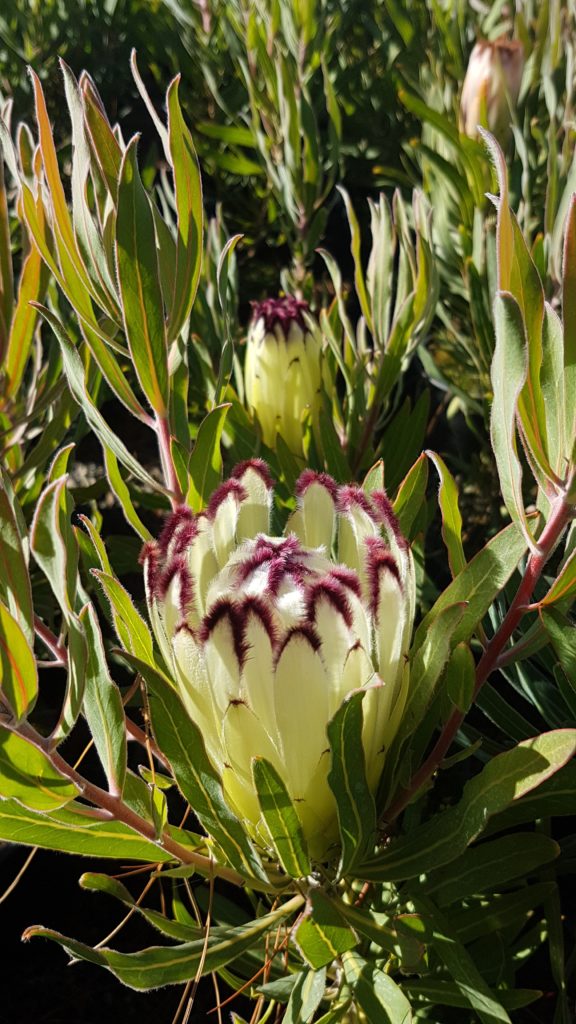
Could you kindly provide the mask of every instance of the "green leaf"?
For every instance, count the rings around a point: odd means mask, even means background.
[[[387,760],[395,766],[397,753],[408,736],[412,735],[422,720],[432,700],[443,671],[454,647],[454,635],[460,631],[461,623],[466,611],[465,605],[461,603],[442,608],[438,616],[429,623],[429,628],[424,636],[416,635],[411,652],[410,685],[399,729]]]
[[[170,309],[167,332],[169,341],[176,338],[187,321],[194,301],[200,275],[202,259],[202,239],[203,221],[202,190],[199,166],[191,135],[183,119],[178,96],[179,76],[169,86],[167,96],[169,146],[174,176],[177,217],[177,233],[176,268],[173,297]]]
[[[567,599],[571,602],[576,594],[576,548],[564,564],[556,579],[545,596],[540,603],[540,607],[545,607]]]
[[[198,513],[206,506],[212,493],[221,481],[222,475],[221,437],[231,404],[227,403],[213,408],[201,422],[193,451],[188,465],[189,485],[185,503]]]
[[[133,656],[127,659],[140,671],[147,683],[152,724],[158,744],[169,761],[180,790],[209,834],[216,840],[232,866],[261,880],[268,880],[259,857],[237,817],[232,812],[225,801],[220,780],[207,755],[202,735],[190,718],[180,698],[168,680],[149,665]]]
[[[491,416],[491,438],[499,475],[503,500],[512,519],[522,531],[530,548],[534,549],[534,540],[527,524],[522,491],[522,471],[517,452],[516,431],[516,420],[519,398],[526,381],[528,370],[528,353],[523,318],[516,300],[510,293],[498,292],[495,303],[496,342],[491,372],[492,385],[494,393]]]
[[[60,344],[67,381],[74,400],[81,408],[88,423],[102,443],[110,448],[119,460],[136,478],[156,492],[165,490],[138,462],[108,425],[90,396],[86,385],[84,368],[80,357],[58,318],[45,307],[38,306],[39,311],[52,328]]]
[[[491,834],[529,822],[531,823],[539,818],[547,818],[555,816],[573,815],[576,798],[576,762],[566,764],[563,768],[534,791],[529,793],[502,812],[496,815],[488,827],[487,834]]]
[[[270,913],[242,926],[228,929],[226,938],[218,934],[205,936],[194,941],[175,946],[149,947],[138,952],[128,954],[105,948],[93,949],[87,945],[37,925],[27,929],[23,937],[25,941],[36,936],[52,939],[64,947],[68,953],[75,957],[109,969],[114,976],[133,989],[145,991],[166,985],[182,983],[195,977],[200,970],[203,976],[217,971],[253,947],[257,940],[279,924],[286,917],[290,916],[303,902],[302,896],[296,896]]]
[[[565,435],[569,444],[576,436],[576,195],[572,195],[566,223],[563,257],[563,285],[562,301],[564,348],[565,420]]]
[[[77,585],[78,547],[70,524],[71,500],[66,489],[67,477],[61,477],[46,487],[38,502],[32,523],[30,539],[31,550],[38,564],[46,576],[62,610],[64,617],[68,620],[73,612]]]
[[[144,620],[137,611],[128,593],[119,581],[108,573],[93,568],[92,574],[98,579],[109,601],[116,630],[121,643],[125,650],[149,664],[154,665],[153,644],[151,634]]]
[[[467,565],[462,543],[462,519],[458,504],[458,489],[454,479],[443,459],[433,451],[427,449],[426,454],[433,463],[438,473],[439,481],[438,501],[442,520],[442,535],[447,551],[452,576],[456,577]]]
[[[86,639],[81,621],[75,614],[71,613],[68,617],[67,679],[65,695],[58,721],[51,735],[51,739],[57,744],[69,734],[76,723],[81,710],[86,677],[87,649]]]
[[[365,1013],[369,1021],[385,1024],[409,1024],[412,1020],[412,1013],[410,1005],[402,991],[389,975],[353,952],[346,952],[343,957],[344,974],[347,983],[353,991],[354,1001]]]
[[[345,203],[347,217],[351,235],[351,252],[354,264],[354,278],[356,293],[361,310],[369,330],[373,335],[374,329],[372,311],[365,285],[361,259],[361,239],[358,221],[348,193],[342,186],[336,186]]]
[[[565,460],[570,458],[568,439],[566,435],[566,374],[564,368],[563,345],[563,328],[558,313],[546,302],[544,311],[543,330],[543,354],[541,374],[541,387],[546,417],[548,444],[548,455],[552,468],[561,479],[564,475],[566,466]]]
[[[450,926],[443,916],[430,900],[420,897],[415,902],[416,907],[422,916],[430,918],[432,934],[431,941],[437,953],[451,975],[455,983],[483,1024],[511,1023],[509,1016],[480,974],[470,954],[455,937]]]
[[[170,389],[168,370],[168,351],[157,255],[153,215],[150,200],[142,184],[136,158],[137,136],[129,144],[123,157],[118,193],[118,207],[116,221],[116,244],[117,268],[126,336],[136,372],[142,388],[155,412],[161,417],[165,417],[168,409]]]
[[[358,945],[358,938],[338,909],[338,904],[330,898],[320,889],[314,889],[310,892],[306,912],[294,933],[295,942],[307,963],[315,970],[327,966],[347,951]]]
[[[3,388],[6,398],[13,398],[17,395],[23,379],[38,320],[38,313],[30,303],[43,300],[49,276],[38,250],[32,246],[25,260],[22,268],[18,291],[17,303],[11,320],[6,352],[3,368],[6,378]]]
[[[466,850],[456,862],[429,874],[424,882],[423,891],[427,894],[433,894],[436,904],[440,907],[454,906],[465,897],[484,892],[495,892],[515,879],[527,877],[542,865],[556,858],[560,852],[559,845],[547,836],[540,833],[523,832],[482,843]]]
[[[313,1017],[324,995],[326,986],[326,972],[323,968],[319,970],[302,971],[298,973],[296,982],[292,990],[283,1019],[283,1024],[309,1024]]]
[[[327,780],[336,802],[342,850],[339,868],[339,876],[349,875],[374,841],[376,830],[376,811],[374,801],[367,781],[364,751],[362,739],[363,719],[362,704],[366,691],[360,691],[352,694],[340,707],[326,727],[331,753],[331,766]]]
[[[452,637],[452,646],[468,640],[494,600],[504,587],[526,549],[526,541],[513,523],[491,539],[487,544],[466,566],[440,596],[417,630],[412,650],[417,651],[432,623],[439,613],[449,606],[466,601],[466,608],[459,625]]]
[[[396,515],[403,535],[410,540],[413,536],[412,528],[415,521],[417,522],[419,514],[425,499],[428,476],[428,466],[425,455],[423,453],[414,464],[400,485],[393,506]]]
[[[423,979],[410,979],[403,980],[403,990],[412,1001],[421,1001],[428,1004],[454,1007],[467,1009],[470,1005],[468,999],[457,985],[451,982],[427,978]],[[539,999],[543,994],[540,990],[526,989],[498,989],[493,992],[503,1008],[507,1010],[513,1010],[520,1009]]]
[[[35,704],[38,691],[38,676],[34,654],[20,625],[0,601],[0,686],[1,692],[16,720],[24,719]]]
[[[7,490],[1,485],[0,490],[0,592],[11,614],[18,622],[30,647],[34,641],[32,597],[30,579],[21,536],[12,501]]]
[[[541,620],[550,639],[556,655],[569,683],[576,693],[576,631],[574,627],[574,623],[555,608],[543,608],[540,612]]]
[[[173,859],[165,850],[142,837],[134,831],[117,821],[100,821],[87,816],[82,810],[83,805],[70,804],[63,810],[51,810],[45,814],[29,810],[13,799],[2,799],[0,803],[0,839],[10,843],[22,844],[89,856],[148,862],[152,864],[169,861]],[[173,837],[181,841],[185,841],[177,830],[172,830]]]
[[[80,80],[85,116],[86,125],[91,145],[104,182],[115,205],[117,200],[118,187],[122,160],[122,149],[108,121],[102,102],[92,81],[87,75],[83,74]]]
[[[535,908],[544,903],[553,893],[555,886],[553,880],[530,885],[524,885],[515,892],[493,895],[487,905],[474,905],[474,901],[469,907],[451,909],[451,925],[457,934],[459,941],[467,945],[484,936],[492,936],[497,932],[512,928],[517,932],[533,918]]]
[[[86,635],[88,654],[83,710],[111,792],[121,795],[123,787],[127,761],[127,749],[124,710],[120,691],[109,675],[99,623],[93,607],[90,603],[82,610],[80,617]]]
[[[283,870],[292,878],[302,878],[310,874],[311,868],[304,837],[298,816],[282,778],[278,774],[274,767],[262,757],[254,757],[252,761],[253,780],[264,822]]]
[[[117,459],[114,453],[106,444],[102,444],[107,477],[111,488],[118,500],[121,509],[126,519],[143,541],[146,542],[152,539],[150,532],[142,522],[134,507],[129,490],[120,472]]]
[[[444,680],[444,688],[447,696],[451,703],[462,712],[466,713],[472,703],[475,685],[475,661],[468,644],[461,643],[454,649],[447,665]]]
[[[0,727],[0,797],[5,798],[14,798],[26,807],[36,810],[49,810],[60,807],[76,797],[78,793],[77,787],[54,768],[48,756],[21,736]]]
[[[408,878],[431,871],[455,860],[484,829],[489,818],[500,812],[545,781],[569,760],[576,749],[576,729],[561,729],[542,734],[494,757],[477,776],[465,785],[462,799],[458,804],[415,829],[410,834],[394,840],[386,850],[367,862],[358,869],[358,876],[366,881],[383,880],[390,881]]]

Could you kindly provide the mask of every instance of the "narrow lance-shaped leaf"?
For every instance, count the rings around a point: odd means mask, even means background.
[[[159,274],[153,215],[150,200],[141,181],[136,158],[138,137],[133,137],[123,157],[118,194],[118,208],[116,222],[116,255],[125,330],[135,369],[142,388],[152,407],[159,416],[165,417],[169,402],[168,354],[162,295]]]
[[[150,947],[133,954],[122,953],[108,948],[94,949],[82,943],[53,931],[36,926],[27,929],[23,939],[39,936],[53,939],[64,947],[73,956],[107,968],[123,983],[134,989],[146,991],[166,985],[181,983],[195,977],[199,970],[206,975],[218,970],[254,946],[257,940],[272,929],[276,930],[283,919],[292,915],[303,904],[303,897],[295,896],[270,913],[244,925],[229,929],[226,936],[218,934],[175,946]]]
[[[14,798],[26,807],[36,810],[49,810],[61,807],[79,794],[77,788],[54,767],[46,754],[21,736],[3,728],[0,731],[0,796],[5,799]],[[4,801],[0,800],[0,809]]]
[[[421,897],[414,902],[419,913],[429,918],[431,923],[431,942],[458,987],[483,1024],[511,1024],[510,1017],[484,980],[468,950],[459,942],[453,933],[449,923],[429,899]]]
[[[82,704],[86,676],[87,646],[84,630],[80,620],[76,614],[70,613],[67,617],[68,634],[67,679],[65,695],[58,721],[51,735],[51,739],[57,744],[68,736],[75,724],[79,716]]]
[[[331,751],[331,764],[328,781],[336,802],[342,850],[338,875],[343,876],[352,872],[355,863],[363,856],[374,839],[376,831],[376,809],[367,779],[362,737],[363,721],[362,704],[367,695],[366,690],[354,694],[342,704],[327,726],[327,734]]]
[[[357,954],[349,951],[343,955],[344,974],[347,983],[353,991],[355,1001],[364,1012],[368,1020],[385,1024],[410,1024],[412,1013],[408,1000],[394,980],[379,967],[365,960]]]
[[[466,560],[462,543],[462,519],[458,504],[458,489],[454,479],[443,459],[433,451],[429,450],[425,453],[434,464],[440,480],[438,498],[442,520],[442,536],[447,549],[450,568],[454,578],[465,568]]]
[[[86,387],[84,366],[77,351],[58,318],[49,309],[38,305],[39,310],[44,318],[51,326],[60,344],[66,376],[70,391],[75,401],[81,408],[89,424],[103,445],[108,446],[118,459],[133,475],[155,491],[164,491],[163,487],[144,469],[108,425],[96,405],[91,398]]]
[[[111,678],[108,669],[100,629],[94,607],[90,604],[85,606],[80,615],[87,639],[88,659],[86,670],[86,685],[83,708],[100,760],[104,769],[110,790],[116,794],[121,794],[126,770],[127,752],[124,711],[120,691]]]
[[[0,803],[0,839],[10,843],[21,844],[88,856],[148,862],[153,864],[174,859],[165,850],[144,838],[118,821],[102,821],[86,816],[82,811],[82,807],[72,803],[60,810],[50,808],[46,814],[25,807],[14,799],[2,799]]]
[[[25,558],[21,537],[12,503],[7,491],[1,485],[0,490],[0,591],[10,612],[17,620],[31,648],[34,642],[32,594],[27,562]]]
[[[66,489],[67,477],[62,477],[45,488],[38,502],[31,529],[31,551],[47,578],[66,618],[73,613],[77,582],[78,550],[70,522],[70,500]]]
[[[498,292],[495,302],[496,342],[491,373],[494,396],[491,417],[491,438],[497,465],[504,502],[512,519],[522,531],[529,546],[534,550],[535,544],[527,524],[522,492],[522,470],[517,453],[516,424],[518,400],[525,383],[528,370],[528,357],[523,319],[517,303],[512,294]]]
[[[292,878],[302,878],[307,876],[311,869],[304,838],[298,816],[284,782],[272,765],[263,758],[259,757],[252,760],[252,768],[254,783],[263,819],[283,870]]]
[[[25,718],[34,705],[38,689],[38,678],[34,654],[19,624],[4,605],[0,601],[0,689],[16,719]]]
[[[262,881],[267,879],[259,857],[238,819],[229,808],[225,800],[220,779],[208,758],[201,733],[188,715],[178,695],[169,681],[149,665],[132,656],[127,659],[141,672],[148,686],[150,710],[154,733],[161,748],[169,760],[181,791],[192,807],[206,830],[217,842],[233,867],[242,866],[242,871]]]
[[[169,340],[176,338],[189,317],[198,285],[202,259],[202,231],[203,221],[202,190],[199,166],[191,135],[182,116],[178,95],[179,76],[170,85],[167,95],[169,144],[174,176],[178,231],[176,273],[172,306],[169,312],[168,333]]]
[[[564,340],[565,407],[566,424],[565,431],[569,446],[574,444],[576,437],[576,193],[572,198],[566,224],[563,258],[563,281],[562,304]]]
[[[5,395],[11,399],[17,394],[21,384],[30,352],[38,317],[38,313],[30,303],[43,299],[48,277],[42,258],[36,247],[32,247],[23,264],[19,285],[17,301],[10,327],[4,368],[6,376]]]
[[[129,594],[119,581],[112,575],[93,568],[91,573],[98,579],[110,603],[114,624],[121,643],[125,650],[146,662],[154,665],[153,645],[150,632],[145,622],[135,607]]]
[[[499,813],[553,775],[569,761],[576,749],[576,729],[560,729],[534,737],[493,758],[478,775],[466,784],[462,798],[458,804],[396,840],[384,851],[368,861],[358,869],[358,877],[367,880],[385,880],[390,881],[414,877],[453,862],[484,829],[490,817]]]
[[[295,941],[308,964],[316,970],[329,965],[345,952],[357,946],[359,941],[357,936],[340,912],[337,901],[331,899],[320,889],[314,889],[310,892],[306,912],[295,932]]]
[[[200,425],[195,444],[188,466],[189,482],[186,503],[195,511],[201,511],[207,504],[209,499],[222,477],[221,439],[227,415],[231,406],[229,402],[215,407],[209,412]]]

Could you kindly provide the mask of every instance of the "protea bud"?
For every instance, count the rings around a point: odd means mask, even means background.
[[[369,784],[374,789],[403,711],[408,683],[407,653],[413,620],[415,596],[412,556],[383,491],[366,495],[358,486],[337,486],[329,476],[306,470],[297,483],[298,504],[281,536],[270,536],[272,487],[266,465],[258,459],[238,466],[232,477],[215,491],[206,512],[197,516],[184,506],[171,515],[158,542],[145,546],[144,557],[147,594],[152,627],[190,716],[201,730],[210,758],[221,775],[228,802],[263,848],[269,846],[252,777],[252,758],[265,757],[280,774],[293,801],[312,856],[321,860],[337,837],[336,804],[327,780],[331,758],[326,731],[327,724],[350,692],[364,688],[363,750]]]
[[[245,390],[247,403],[255,412],[261,427],[264,443],[271,448],[275,447],[278,432],[294,454],[302,454],[303,416],[308,410],[313,418],[319,409],[322,377],[320,340],[307,327],[304,316],[308,309],[307,302],[289,296],[253,303],[253,314],[248,333],[245,364]]]
[[[501,144],[505,143],[509,134],[513,111],[518,100],[524,65],[524,52],[521,42],[515,40],[499,39],[493,42],[482,40],[477,42],[472,51],[462,90],[460,112],[460,130],[470,137],[476,137],[478,126],[488,128]]]

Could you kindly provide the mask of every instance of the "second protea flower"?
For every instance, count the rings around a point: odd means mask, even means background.
[[[270,535],[272,488],[266,465],[256,459],[238,467],[232,477],[215,492],[205,514],[196,515],[183,506],[170,517],[158,542],[146,546],[144,554],[146,583],[151,621],[164,657],[190,715],[203,734],[208,754],[221,776],[227,800],[262,848],[270,847],[253,778],[253,758],[265,757],[281,776],[296,809],[312,857],[325,858],[338,835],[335,799],[327,782],[331,756],[325,727],[352,690],[364,689],[363,753],[368,780],[374,790],[403,712],[408,684],[407,654],[414,612],[414,577],[412,556],[383,491],[367,495],[357,486],[337,486],[329,476],[306,471],[297,484],[298,505],[281,536]]]
[[[247,404],[255,411],[261,428],[264,442],[269,448],[275,448],[277,432],[295,455],[302,454],[303,418],[308,413],[314,418],[320,406],[322,377],[321,344],[318,337],[308,329],[305,318],[308,308],[307,302],[290,296],[253,303],[253,314],[248,333],[245,364],[245,388]]]
[[[493,41],[481,40],[476,43],[471,53],[461,95],[460,118],[461,130],[470,137],[476,137],[479,126],[489,129],[503,146],[507,141],[515,107],[518,100],[524,67],[524,51],[520,41],[504,39]]]

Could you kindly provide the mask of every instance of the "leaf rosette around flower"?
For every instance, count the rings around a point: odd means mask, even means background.
[[[368,783],[375,790],[386,754],[401,719],[408,685],[407,653],[413,621],[415,596],[412,556],[384,492],[364,493],[358,486],[338,486],[325,474],[304,471],[297,484],[297,508],[289,518],[282,536],[271,536],[272,484],[265,463],[255,460],[238,466],[231,478],[216,490],[205,513],[197,515],[184,506],[172,513],[158,541],[144,548],[145,579],[151,620],[160,648],[190,715],[202,733],[209,757],[221,775],[227,800],[262,846],[269,846],[253,778],[253,757],[265,758],[279,773],[293,802],[312,856],[321,858],[338,836],[335,799],[327,782],[331,756],[325,728],[351,692],[364,688],[362,745]]]

